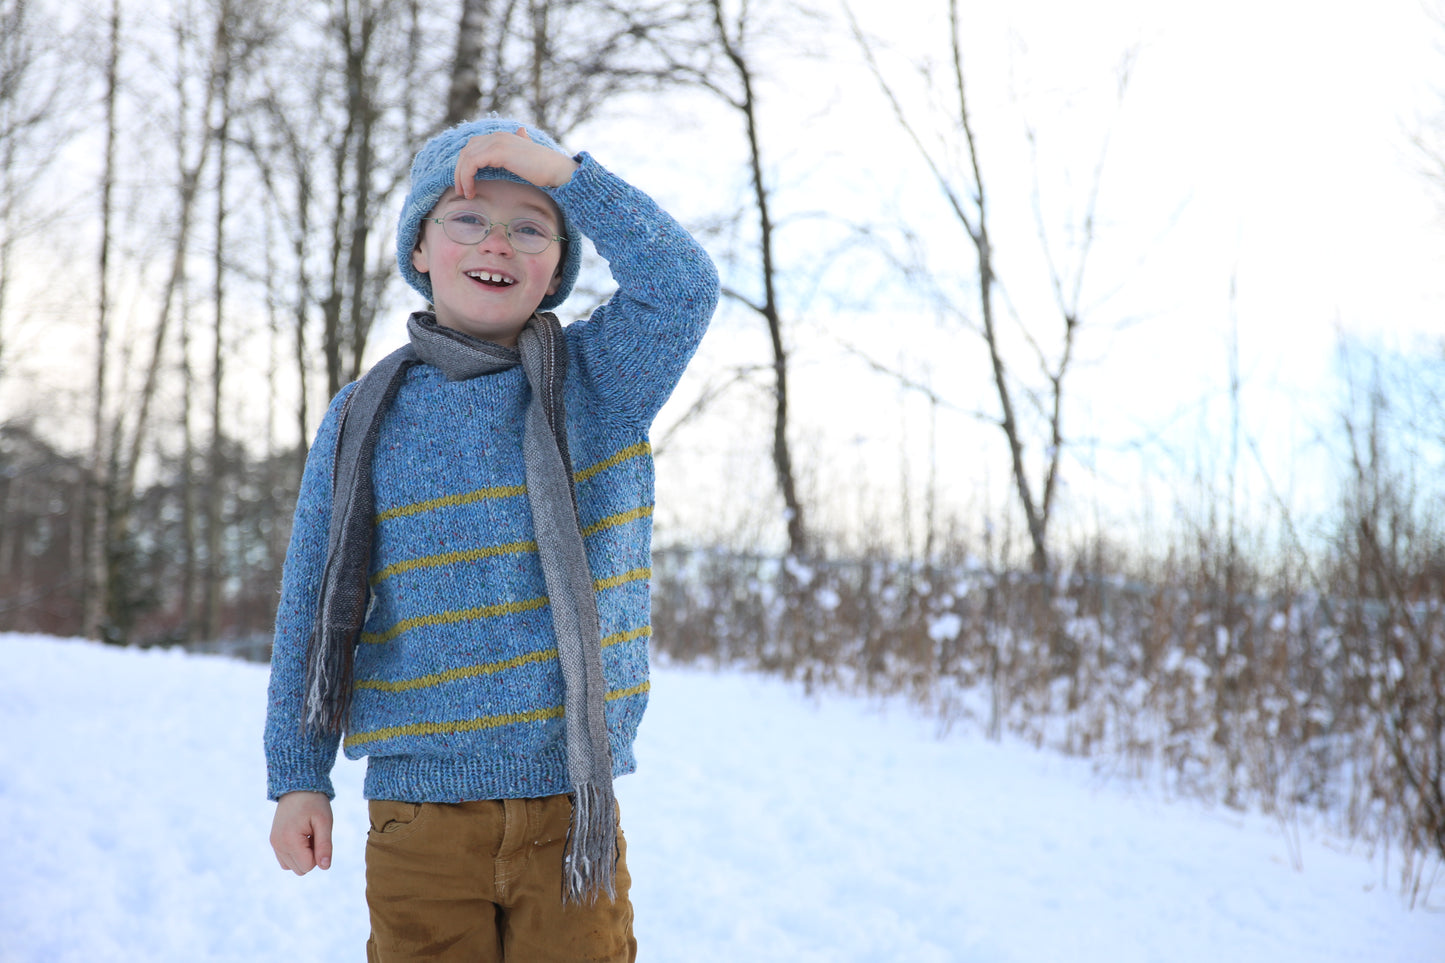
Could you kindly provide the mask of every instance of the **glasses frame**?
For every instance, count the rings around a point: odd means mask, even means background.
[[[547,226],[535,217],[523,216],[504,222],[495,221],[483,212],[466,210],[454,210],[442,217],[421,217],[422,222],[434,222],[440,225],[445,235],[454,243],[467,246],[473,246],[481,243],[489,237],[494,229],[501,227],[508,242],[518,253],[533,254],[543,254],[553,242],[563,243],[569,239],[565,236],[554,234],[536,235],[546,239],[547,243],[537,251],[527,251],[518,247],[510,226],[517,221],[524,220],[534,222],[545,228]],[[480,218],[488,224],[487,229],[479,239],[470,242],[458,239],[451,233],[448,221],[461,215],[467,215]]]

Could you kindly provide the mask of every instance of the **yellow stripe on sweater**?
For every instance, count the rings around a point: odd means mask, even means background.
[[[640,638],[650,638],[652,634],[651,626],[647,625],[640,628],[604,636],[601,640],[601,647],[606,647],[631,641]]]
[[[395,575],[414,570],[440,567],[512,554],[533,553],[537,551],[536,541],[522,541],[506,544],[444,553],[399,561],[383,568],[370,578],[373,586]],[[623,525],[641,518],[649,517],[654,513],[651,505],[608,516],[582,530],[582,537],[588,538],[605,530]]]
[[[507,660],[457,668],[410,679],[393,681],[379,680],[360,680],[355,685],[355,689],[396,693],[415,690],[476,677],[493,674],[526,665],[557,659],[558,653],[554,647],[517,656]],[[651,636],[651,626],[644,626],[638,629],[615,633],[600,639],[603,648]]]
[[[348,736],[344,742],[347,748],[364,743],[377,742],[404,736],[430,736],[443,734],[462,733],[558,718],[563,715],[563,708],[559,706],[520,713],[511,713],[443,723],[429,722],[384,728]]]
[[[650,442],[644,441],[623,449],[600,462],[574,473],[574,480],[578,483],[586,481],[598,474],[625,461],[651,453]]]
[[[642,518],[650,517],[653,513],[653,506],[645,506],[608,516],[585,528],[581,531],[582,538],[588,538],[609,528],[617,527]]]
[[[435,626],[520,613],[546,607],[548,600],[546,596],[533,599],[438,613],[401,620],[383,633],[362,633],[359,640],[364,643],[377,644],[388,642],[407,631],[424,626]]]
[[[459,506],[485,500],[520,496],[526,493],[526,488],[523,484],[513,486],[496,486],[465,493],[450,495],[389,509],[377,514],[375,520],[377,524],[395,518],[419,514],[439,508]]]
[[[410,679],[394,681],[378,680],[362,680],[355,683],[355,688],[393,693],[415,690],[480,676],[493,674],[526,665],[556,659],[559,654],[555,648],[525,654],[502,661],[462,667]]]
[[[626,689],[616,690],[608,693],[605,697],[606,701],[613,701],[641,694],[650,690],[650,681],[644,681],[644,682]]]
[[[407,631],[424,626],[436,626],[522,613],[545,607],[548,603],[548,596],[543,596],[527,600],[443,612],[401,620],[382,633],[362,633],[359,640],[363,643],[376,644],[386,643]],[[601,591],[632,582],[650,579],[651,568],[638,568],[619,575],[594,581],[594,591]]]
[[[596,591],[600,591],[621,586],[630,582],[648,580],[651,575],[650,567],[636,569],[614,576],[594,581],[594,587]]]
[[[538,550],[535,541],[525,541],[461,551],[457,551],[399,561],[380,570],[371,578],[371,583],[375,585],[390,577],[404,572],[425,568],[431,568],[511,554],[534,552]]]
[[[427,736],[470,732],[564,717],[564,709],[562,705],[525,712],[510,713],[449,722],[426,722],[384,728],[351,735],[345,739],[345,746],[349,748],[359,744],[377,742],[405,736]],[[613,701],[641,694],[650,690],[650,682],[644,682],[639,685],[607,693],[606,700]]]
[[[496,486],[460,494],[450,495],[392,508],[377,514],[375,519],[377,523],[400,517],[410,516],[441,508],[459,506],[489,499],[514,497],[526,494],[526,485]],[[578,483],[585,481],[606,470],[633,458],[652,453],[650,443],[645,441],[625,448],[600,462],[574,473],[574,481]]]

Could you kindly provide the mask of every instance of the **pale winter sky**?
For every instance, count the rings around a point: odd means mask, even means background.
[[[1445,335],[1445,194],[1428,184],[1413,136],[1431,123],[1445,133],[1445,27],[1420,0],[1324,4],[1276,0],[1183,4],[1120,0],[1081,4],[1050,0],[1018,0],[1009,4],[963,4],[970,107],[979,131],[1001,273],[1012,305],[1043,332],[1052,331],[1047,281],[1038,259],[1031,186],[1036,180],[1049,228],[1079,219],[1095,165],[1108,138],[1097,210],[1098,236],[1085,274],[1085,319],[1069,423],[1071,438],[1097,438],[1097,481],[1076,468],[1069,473],[1077,496],[1129,514],[1143,489],[1176,482],[1175,469],[1222,476],[1231,326],[1238,328],[1244,431],[1267,462],[1272,484],[1302,511],[1326,497],[1324,451],[1298,452],[1333,422],[1337,331],[1366,335],[1394,348]],[[927,410],[874,378],[833,338],[928,381],[962,408],[990,406],[982,348],[957,327],[905,326],[798,292],[794,341],[805,441],[819,452],[818,482],[878,475],[881,489],[898,482],[897,452],[912,450],[914,485],[926,471]],[[864,219],[890,210],[917,226],[941,209],[930,176],[893,122],[849,39],[819,36],[796,46],[823,50],[824,60],[794,57],[782,83],[762,87],[763,125],[780,208]],[[938,426],[943,491],[957,505],[1004,497],[1007,481],[994,430],[945,411]],[[626,164],[682,210],[716,201],[717,187],[699,194],[687,186],[700,146],[723,153],[732,116],[706,112],[658,138],[658,152],[687,158]],[[900,0],[858,12],[898,50],[884,64],[907,90],[922,56],[946,57],[942,0]],[[853,255],[839,265],[861,300],[891,288],[887,267]],[[970,275],[971,254],[961,233],[942,229],[929,241],[934,262]],[[745,356],[761,360],[761,320],[736,311],[718,329],[752,337]],[[799,220],[788,251],[828,234],[815,220]],[[1113,450],[1147,436],[1158,442],[1141,454],[1115,455]],[[1242,481],[1247,498],[1266,499],[1266,482],[1259,475]],[[1123,100],[1117,93],[1118,66],[1133,51]],[[721,338],[707,346],[703,360],[729,357]],[[1022,134],[1026,123],[1037,132],[1036,162]],[[1055,252],[1069,257],[1059,232]]]

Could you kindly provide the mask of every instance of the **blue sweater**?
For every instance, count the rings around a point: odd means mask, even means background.
[[[265,736],[269,798],[300,789],[335,794],[329,777],[340,741],[348,758],[368,757],[365,796],[415,802],[533,797],[570,789],[564,750],[562,678],[526,491],[521,439],[530,390],[521,368],[450,383],[435,366],[412,366],[382,423],[373,465],[376,517],[371,568],[372,601],[355,657],[355,689],[344,739],[301,734],[305,660],[325,563],[338,416],[350,385],[333,400],[310,449],[296,508],[277,615]],[[567,328],[566,421],[582,530],[597,594],[614,776],[634,771],[633,740],[647,701],[653,475],[648,429],[692,356],[717,303],[716,269],[702,248],[654,202],[583,154],[570,182],[548,192],[608,262],[619,288],[609,302]]]

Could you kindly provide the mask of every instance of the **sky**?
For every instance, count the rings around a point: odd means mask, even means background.
[[[1237,350],[1246,449],[1259,452],[1260,464],[1242,471],[1245,496],[1259,505],[1279,494],[1295,509],[1316,509],[1329,499],[1330,452],[1316,443],[1338,420],[1337,342],[1343,333],[1384,349],[1415,352],[1445,335],[1445,195],[1427,182],[1413,136],[1432,123],[1445,131],[1445,29],[1418,0],[1366,4],[1228,1],[1205,5],[1108,0],[1092,4],[1024,0],[1008,4],[963,4],[965,70],[990,202],[995,251],[1008,306],[1047,343],[1058,327],[1035,227],[1043,219],[1061,264],[1072,263],[1067,227],[1081,225],[1094,169],[1102,161],[1096,215],[1066,427],[1081,460],[1066,475],[1077,502],[1129,515],[1146,487],[1168,494],[1181,471],[1218,477],[1229,417],[1230,355]],[[906,300],[888,264],[849,253],[831,267],[818,254],[833,222],[903,222],[923,233],[936,272],[972,278],[972,255],[913,145],[900,133],[850,38],[829,32],[810,43],[785,35],[800,53],[760,86],[763,133],[776,206],[784,212],[783,258],[853,301],[822,296],[805,281],[787,289],[802,445],[819,453],[816,486],[838,473],[875,480],[881,493],[901,485],[896,454],[906,452],[914,485],[936,461],[955,505],[998,504],[1009,488],[997,430],[974,415],[996,412],[981,342],[956,325],[887,311]],[[884,39],[881,61],[931,147],[940,128],[917,81],[919,64],[946,57],[943,2],[856,5],[866,27]],[[695,206],[696,137],[737,128],[736,117],[705,112],[687,121],[647,165],[628,158],[626,169],[684,211]],[[698,364],[722,367],[765,357],[759,318],[726,306]],[[926,406],[866,371],[859,353],[932,386],[953,405],[931,429]],[[735,175],[732,198],[746,205],[746,185]],[[1122,96],[1118,81],[1126,56],[1131,67]],[[924,450],[933,431],[942,439],[934,456]]]

